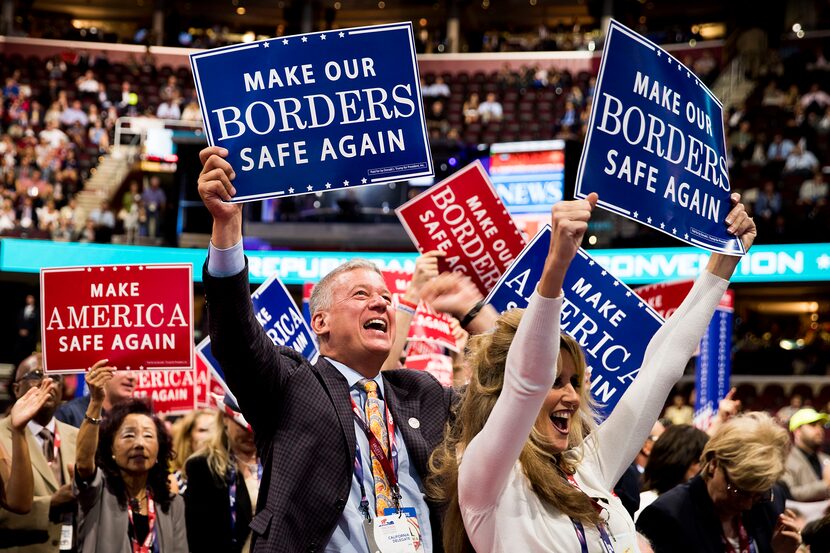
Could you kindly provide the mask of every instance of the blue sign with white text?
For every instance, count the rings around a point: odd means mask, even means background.
[[[664,321],[660,315],[623,283],[615,278],[589,256],[584,250],[580,249],[567,271],[564,286],[565,297],[561,315],[561,329],[577,340],[585,353],[591,376],[591,390],[599,406],[600,418],[605,420],[639,372],[647,345]],[[486,300],[500,313],[513,308],[525,308],[541,277],[551,238],[551,228],[547,224],[527,246],[503,275]]]
[[[601,62],[588,131],[577,175],[575,196],[582,199],[592,192],[598,192],[600,206],[691,244],[711,251],[733,255],[745,254],[742,243],[727,231],[725,219],[731,208],[728,168],[721,103],[693,73],[664,50],[612,19],[609,27]]]
[[[289,347],[300,353],[313,364],[317,361],[319,355],[316,339],[290,294],[283,284],[276,276],[272,276],[252,294],[253,309],[257,320],[264,329],[267,335],[275,345]],[[209,367],[215,370],[224,382],[224,373],[219,363],[212,353],[211,349],[210,338],[205,338],[196,348],[197,353],[201,354]]]
[[[226,148],[235,174],[236,202],[326,191],[434,175],[422,104],[411,22],[313,33],[283,37],[213,49],[189,56],[209,144]]]
[[[696,360],[695,387],[696,393],[695,418],[696,424],[703,428],[707,428],[712,418],[717,414],[719,403],[727,394],[730,389],[731,367],[731,342],[733,327],[733,310],[719,307],[715,313],[700,344],[700,353]]]

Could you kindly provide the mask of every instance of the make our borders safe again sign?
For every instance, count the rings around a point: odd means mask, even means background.
[[[561,313],[561,329],[579,342],[585,354],[590,375],[591,391],[598,404],[599,415],[603,421],[611,412],[639,372],[648,343],[664,322],[662,317],[623,283],[615,278],[580,248],[567,271],[564,284],[564,301]],[[551,228],[547,224],[527,246],[503,275],[486,299],[499,313],[515,308],[525,308],[541,277],[551,238]]]
[[[587,135],[578,170],[575,193],[577,198],[585,198],[590,192],[598,192],[600,206],[679,239],[683,242],[715,252],[742,256],[745,252],[740,240],[728,233],[725,219],[731,208],[729,175],[721,103],[694,73],[661,48],[612,19],[605,41]]]
[[[236,173],[234,202],[319,192],[434,175],[422,103],[412,26],[409,22],[287,36],[214,49],[189,56],[209,145],[228,149],[228,160]]]

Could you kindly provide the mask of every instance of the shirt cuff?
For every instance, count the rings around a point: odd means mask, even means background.
[[[223,278],[233,276],[241,272],[245,266],[244,254],[242,241],[241,240],[229,248],[223,249],[216,248],[212,243],[209,245],[208,264],[207,269],[209,275],[218,278]]]

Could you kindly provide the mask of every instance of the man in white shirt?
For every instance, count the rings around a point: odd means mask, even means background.
[[[486,97],[486,101],[481,103],[478,109],[482,122],[485,123],[492,121],[501,121],[503,114],[503,109],[501,104],[497,101],[494,93],[488,93]]]

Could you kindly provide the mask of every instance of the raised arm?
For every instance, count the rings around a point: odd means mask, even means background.
[[[611,489],[634,458],[656,420],[672,388],[682,375],[686,364],[693,354],[703,335],[739,261],[740,257],[712,254],[706,269],[697,280],[683,303],[649,342],[639,374],[606,420],[600,426],[591,439],[596,448],[606,488]],[[746,250],[750,248],[756,236],[756,229],[752,218],[748,217],[738,194],[732,194],[733,207],[726,219],[729,232],[741,238]]]
[[[503,388],[483,429],[471,442],[464,453],[459,470],[459,500],[465,509],[482,510],[491,507],[500,495],[536,421],[543,403],[557,376],[559,351],[560,315],[563,295],[562,290],[565,274],[580,245],[597,198],[596,194],[591,194],[588,199],[557,203],[552,210],[552,240],[540,281],[523,316],[512,342],[507,356]]]
[[[395,369],[399,367],[399,360],[407,341],[410,325],[414,316],[414,311],[421,299],[421,291],[425,284],[438,275],[438,258],[447,255],[439,250],[434,250],[417,257],[414,273],[400,304],[395,312],[396,322],[396,335],[388,356],[382,367],[382,370]]]
[[[0,483],[4,484],[0,489],[0,505],[13,513],[24,514],[31,510],[34,496],[34,489],[32,468],[26,436],[26,426],[48,399],[56,385],[50,378],[44,378],[38,388],[31,388],[14,403],[10,413],[12,448],[11,467],[9,471],[1,474]],[[4,456],[4,451],[0,445],[0,457]]]
[[[101,420],[106,383],[113,377],[116,367],[107,365],[107,358],[95,363],[87,373],[86,378],[90,393],[90,402],[87,408],[85,417],[81,424],[77,437],[75,475],[82,480],[89,480],[94,476],[96,468],[95,457],[98,445],[100,418]]]

